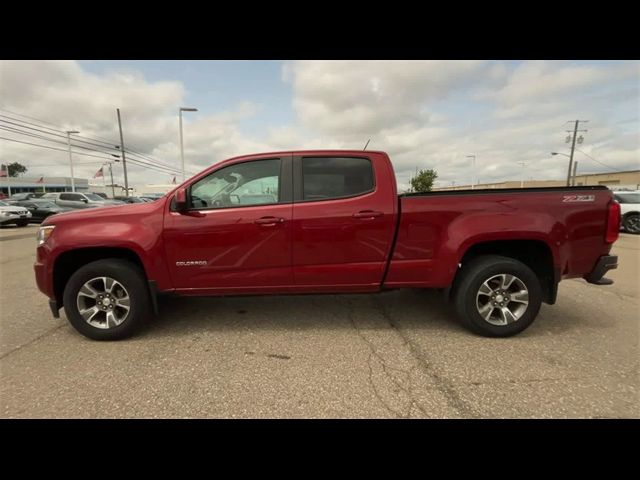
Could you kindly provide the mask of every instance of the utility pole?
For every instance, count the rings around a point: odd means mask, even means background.
[[[73,134],[79,133],[79,131],[66,131],[68,143],[69,162],[70,164],[71,184],[72,192],[75,192],[75,186],[74,175],[73,166],[72,155],[70,139],[70,135]]]
[[[129,197],[128,196],[128,181],[126,165],[125,151],[123,138],[123,134],[121,120],[120,111],[117,107],[117,114],[119,127],[120,139],[122,158],[124,172],[125,192],[125,196]]]
[[[572,186],[575,186],[576,180],[576,176],[578,161],[576,160],[573,165],[572,182]]]
[[[182,116],[182,112],[186,111],[187,112],[193,112],[198,111],[197,108],[189,107],[179,107],[179,123],[180,145],[181,158],[182,170],[182,181],[184,182],[186,179],[185,169],[184,152],[183,135]]]
[[[525,167],[528,165],[524,162],[516,162],[519,164],[523,167],[523,171],[522,175],[521,184],[520,188],[524,188],[525,171]]]
[[[571,182],[571,178],[573,161],[573,157],[575,148],[577,133],[578,131],[582,132],[586,132],[588,130],[580,130],[578,129],[580,122],[585,123],[589,120],[575,120],[575,123],[573,131],[572,139],[572,143],[570,155],[570,159],[568,171],[567,176],[567,186],[570,186]],[[567,130],[568,134],[572,132],[571,130]]]

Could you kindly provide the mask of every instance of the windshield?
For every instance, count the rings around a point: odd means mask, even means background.
[[[616,195],[619,202],[622,203],[640,203],[640,193],[636,193],[622,194],[620,193]]]
[[[104,201],[104,198],[103,198],[98,195],[91,193],[87,193],[83,194],[90,200],[95,201],[100,201],[100,202]]]
[[[11,206],[5,202],[1,201],[0,202],[0,206]]]

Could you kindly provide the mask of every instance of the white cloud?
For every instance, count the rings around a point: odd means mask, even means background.
[[[264,151],[309,148],[361,148],[370,137],[369,149],[384,150],[391,155],[401,188],[405,187],[414,168],[437,168],[440,184],[468,183],[472,175],[469,154],[477,154],[477,175],[481,182],[518,178],[524,173],[518,162],[527,162],[526,178],[565,178],[567,165],[565,157],[550,157],[550,151],[567,151],[564,141],[567,119],[590,119],[581,150],[616,169],[640,168],[640,62],[523,62],[519,63],[466,61],[302,61],[284,63],[281,79],[291,86],[296,122],[284,125],[264,124],[269,112],[250,102],[242,102],[227,111],[212,113],[204,111],[184,115],[187,170],[198,171],[213,163],[232,156]],[[99,75],[86,72],[78,63],[70,61],[0,62],[0,107],[81,131],[83,135],[118,140],[115,108],[121,107],[126,145],[180,168],[177,107],[184,103],[188,88],[179,81],[150,81],[134,70]],[[29,169],[32,174],[68,175],[67,154],[0,141],[2,161],[19,161],[27,165],[56,164],[60,166]],[[164,182],[173,176],[130,166],[130,181],[139,183]],[[83,165],[79,162],[97,160],[78,157],[77,175],[91,177],[100,164]],[[578,152],[581,171],[602,171],[606,169]],[[243,126],[258,115],[265,126],[248,135]],[[45,142],[12,135],[25,141]],[[1,136],[13,136],[1,130]]]
[[[109,139],[119,145],[119,137],[116,109],[120,107],[126,146],[178,169],[181,165],[179,153],[177,107],[183,103],[186,88],[178,81],[149,82],[139,72],[131,71],[96,75],[85,71],[74,61],[3,61],[0,65],[0,105],[3,109],[51,122],[63,129],[79,129],[81,136]],[[194,118],[189,114],[184,116],[185,130],[185,154],[188,170],[195,172],[228,156],[244,153],[248,149],[263,149],[269,146],[244,137],[236,125],[257,113],[258,106],[244,101],[231,110]],[[0,141],[0,150],[3,162],[18,161],[28,166],[30,175],[69,176],[68,155],[64,152]],[[128,162],[129,183],[166,183],[175,174],[158,172]],[[75,176],[92,177],[101,164],[98,158],[75,155]],[[2,136],[64,149],[64,145],[56,144],[0,130]],[[122,168],[116,163],[114,170],[116,181],[123,182]],[[79,148],[78,152],[97,154]]]
[[[343,135],[347,132],[352,135],[376,134],[394,125],[419,125],[429,122],[429,110],[424,108],[429,100],[440,100],[456,89],[470,83],[474,73],[481,71],[485,63],[476,61],[303,61],[287,66],[282,77],[293,83],[294,93],[294,106],[301,120],[305,125],[325,133]]]
[[[524,172],[518,162],[527,162],[527,178],[564,178],[567,167],[563,157],[550,157],[550,151],[565,149],[566,121],[573,118],[590,119],[583,149],[591,145],[593,157],[620,169],[639,168],[640,148],[639,140],[640,62],[581,63],[532,61],[517,64],[476,62],[350,62],[301,62],[287,65],[284,78],[293,85],[295,106],[301,122],[310,130],[324,133],[348,148],[372,136],[371,148],[385,150],[391,154],[400,187],[405,187],[415,167],[438,169],[440,184],[469,183],[472,176],[470,154],[477,155],[477,175],[481,182],[520,178]],[[577,152],[581,171],[600,171],[605,168]]]

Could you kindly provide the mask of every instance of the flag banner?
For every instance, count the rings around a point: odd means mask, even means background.
[[[172,184],[176,184],[176,178],[174,175],[172,182]]]
[[[0,167],[0,177],[8,177],[8,169],[6,165],[5,164],[1,164]]]
[[[103,167],[101,167],[96,173],[93,178],[103,177]]]
[[[35,182],[37,183],[43,183],[44,179],[43,175],[41,178],[40,176],[40,179]]]

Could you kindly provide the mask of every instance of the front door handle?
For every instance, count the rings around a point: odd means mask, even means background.
[[[285,219],[281,217],[266,216],[255,220],[254,223],[263,226],[274,226],[278,224],[284,223]]]
[[[364,210],[366,211],[361,211],[352,215],[356,218],[361,219],[373,219],[377,217],[383,216],[383,212],[370,210]]]

